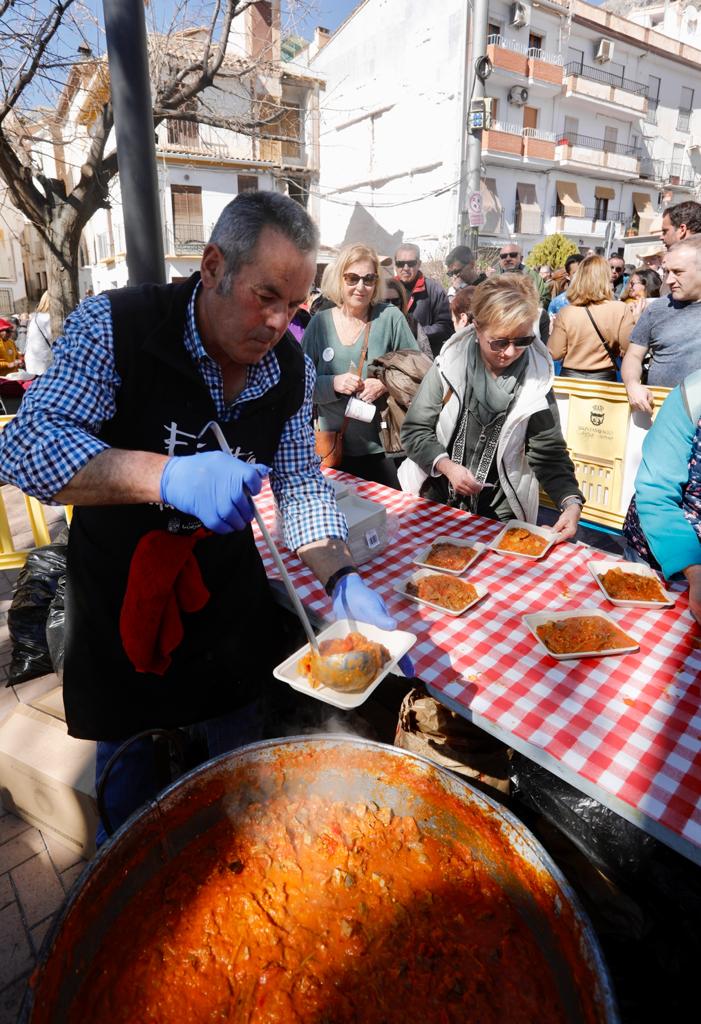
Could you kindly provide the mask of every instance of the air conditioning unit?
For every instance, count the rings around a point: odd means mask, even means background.
[[[516,2],[511,5],[509,13],[509,24],[513,27],[519,28],[527,26],[530,21],[530,8],[524,3],[520,2]]]
[[[614,52],[614,42],[607,39],[602,39],[595,45],[594,60],[598,63],[606,63],[612,59]]]
[[[529,95],[528,88],[516,85],[510,88],[508,94],[508,100],[509,104],[519,107],[524,106],[528,101]]]

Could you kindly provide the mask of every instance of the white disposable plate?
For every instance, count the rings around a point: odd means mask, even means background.
[[[417,554],[413,560],[415,564],[422,566],[429,569],[434,572],[438,572],[458,576],[471,567],[482,553],[485,547],[482,543],[449,536],[439,536]],[[449,543],[459,547],[465,547],[474,549],[474,555],[463,569],[449,569],[427,564],[426,560],[434,546],[439,543]]]
[[[477,593],[477,597],[458,610],[450,610],[438,604],[423,599],[406,592],[406,586],[411,581],[415,582],[427,576],[435,575],[439,576],[444,575],[439,571],[431,569],[421,569],[395,584],[394,588],[396,592],[406,599],[434,609],[443,614],[455,617],[459,617],[485,597],[489,592],[484,585],[477,583],[472,583]]]
[[[609,602],[615,606],[628,607],[659,608],[675,605],[675,596],[666,591],[657,573],[649,566],[641,563],[629,562],[623,562],[618,560],[589,561],[588,568],[595,581]],[[660,601],[626,600],[613,598],[608,593],[599,577],[611,569],[619,568],[628,572],[655,579],[662,589],[665,599]]]
[[[301,648],[274,669],[273,673],[276,678],[286,683],[296,690],[316,699],[342,709],[350,709],[361,705],[370,695],[384,678],[395,666],[398,660],[409,651],[416,641],[416,635],[401,630],[387,631],[363,622],[351,622],[346,619],[339,619],[318,634],[319,641],[344,637],[351,631],[360,632],[371,641],[383,644],[390,651],[390,660],[373,682],[368,685],[364,690],[348,693],[324,686],[312,687],[308,678],[299,672],[298,663],[309,648],[308,644]]]
[[[503,530],[499,534],[489,545],[490,549],[502,555],[533,560],[538,560],[544,557],[555,542],[555,538],[552,532],[549,528],[539,526],[522,521],[517,520],[513,520],[506,523]],[[548,544],[539,555],[533,555],[523,554],[518,552],[500,549],[499,545],[505,534],[509,530],[516,528],[523,528],[534,534],[547,540]]]
[[[547,622],[564,620],[586,616],[594,616],[603,619],[607,622],[622,629],[616,621],[606,614],[594,608],[581,608],[577,610],[561,611],[544,611],[523,616],[523,620],[543,651],[556,660],[568,660],[589,657],[602,657],[612,655],[619,655],[634,652],[639,649],[639,645],[632,636],[632,645],[601,651],[588,651],[560,654],[550,651],[536,633],[537,627]]]

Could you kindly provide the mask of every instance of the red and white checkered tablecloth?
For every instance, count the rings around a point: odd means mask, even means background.
[[[676,606],[662,610],[614,607],[605,599],[586,567],[590,560],[610,557],[583,545],[557,544],[542,560],[533,561],[485,552],[464,578],[486,585],[489,596],[459,619],[408,601],[393,591],[394,584],[416,568],[411,562],[417,551],[439,535],[452,535],[467,540],[490,541],[502,528],[500,524],[343,474],[333,474],[351,484],[361,496],[383,503],[389,515],[391,540],[386,550],[360,568],[365,581],[382,595],[399,628],[418,635],[411,653],[418,677],[456,708],[502,736],[512,737],[517,748],[583,788],[701,863],[701,632],[691,619],[685,587],[675,586]],[[641,643],[638,653],[558,662],[542,652],[521,620],[524,613],[578,608],[602,609]],[[294,554],[282,553],[304,603],[320,616],[331,617],[331,604],[320,584]],[[269,489],[257,501],[269,527],[275,514]],[[256,537],[269,577],[277,573],[261,537]]]

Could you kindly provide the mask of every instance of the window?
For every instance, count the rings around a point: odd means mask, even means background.
[[[693,110],[694,90],[687,87],[682,87],[680,97],[677,124],[677,129],[684,132],[689,131],[691,115]]]
[[[199,130],[199,124],[193,121],[174,119],[167,120],[167,140],[169,145],[174,145],[184,147],[192,147],[199,144],[200,137]]]
[[[309,191],[307,183],[303,180],[292,178],[287,179],[289,197],[305,208],[307,207],[309,195]]]
[[[254,192],[259,190],[258,177],[255,175],[240,175],[237,176],[237,190],[239,194],[245,192]]]
[[[604,127],[604,151],[608,153],[615,152],[617,144],[617,134],[618,130],[617,127],[609,126]]]
[[[0,278],[7,279],[15,279],[15,269],[12,248],[12,242],[11,238],[5,238],[4,230],[0,229]]]
[[[657,124],[657,111],[659,104],[659,99],[661,84],[661,80],[658,76],[652,75],[648,75],[648,111],[646,117],[647,123],[653,124]]]
[[[536,129],[538,120],[538,109],[524,105],[523,110],[523,129]]]
[[[488,41],[493,37],[501,37],[501,26],[495,23],[488,23],[487,33]],[[494,42],[493,38],[491,42]]]
[[[283,109],[280,119],[280,134],[288,139],[282,142],[282,158],[301,158],[301,106],[297,104],[288,102]]]
[[[567,74],[581,74],[584,64],[584,51],[571,47],[568,48],[567,63]]]
[[[607,221],[609,198],[595,197],[594,220],[599,221]]]
[[[171,192],[173,219],[174,245],[176,251],[192,252],[201,252],[205,241],[202,214],[202,191],[200,186],[193,186],[171,185]]]
[[[679,184],[682,173],[682,169],[686,153],[686,148],[684,144],[673,144],[672,162],[670,168],[670,184]]]
[[[542,50],[544,37],[542,35],[534,33],[529,33],[529,40],[528,44],[529,50]]]

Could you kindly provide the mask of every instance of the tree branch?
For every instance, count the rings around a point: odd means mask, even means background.
[[[37,44],[31,48],[32,58],[24,72],[18,76],[14,88],[9,91],[0,107],[0,123],[2,123],[7,115],[16,105],[22,93],[26,87],[33,79],[41,63],[42,58],[49,44],[58,30],[63,20],[65,13],[76,0],[58,0],[52,12],[47,17],[32,41]]]

